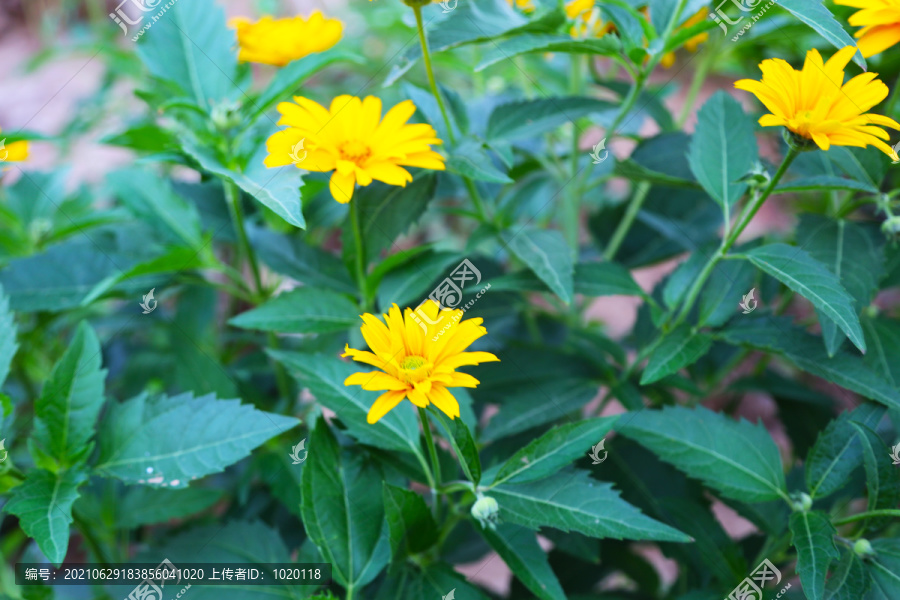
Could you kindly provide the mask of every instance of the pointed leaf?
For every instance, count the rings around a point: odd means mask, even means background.
[[[869,578],[862,561],[853,551],[842,547],[840,562],[827,580],[825,585],[824,600],[859,600],[864,598],[869,586]]]
[[[634,280],[630,272],[624,267],[617,263],[609,262],[601,263],[579,263],[575,266],[574,277],[574,292],[594,297],[616,295],[646,296],[645,292]]]
[[[792,535],[792,543],[797,551],[797,568],[806,597],[810,600],[823,600],[825,580],[830,563],[840,557],[834,543],[834,536],[836,532],[827,515],[819,511],[794,512],[790,518],[790,528]]]
[[[869,593],[864,600],[896,600],[900,595],[900,538],[891,538],[873,540],[872,545],[876,554],[864,563],[871,579]]]
[[[513,140],[521,138],[539,136],[560,126],[591,114],[608,112],[616,107],[611,103],[587,97],[554,97],[517,101],[496,106],[488,119],[486,137],[490,140]]]
[[[242,328],[283,333],[326,333],[346,330],[358,324],[359,320],[359,308],[344,295],[323,288],[302,287],[281,294],[250,310],[236,316],[229,321],[231,325]]]
[[[0,387],[1,389],[9,373],[11,364],[18,348],[16,337],[16,327],[13,313],[9,308],[9,299],[4,292],[2,286],[0,286]]]
[[[513,525],[501,524],[494,530],[487,528],[480,531],[482,535],[522,583],[540,600],[566,600],[567,597],[549,563],[547,556],[538,543],[535,533],[524,527]]]
[[[640,380],[641,386],[653,383],[692,364],[701,358],[709,349],[713,341],[708,335],[701,333],[693,333],[691,325],[683,325],[666,335],[662,342],[651,354],[647,365]]]
[[[856,42],[844,29],[827,7],[822,2],[805,0],[780,0],[776,5],[790,12],[797,18],[817,32],[822,37],[836,48],[840,49],[849,46],[855,46]],[[866,68],[866,61],[858,50],[853,59],[864,71]]]
[[[431,405],[428,410],[432,417],[440,423],[457,456],[458,460],[468,479],[476,485],[480,482],[482,470],[478,449],[467,424],[460,418],[450,419],[438,409]]]
[[[419,553],[431,547],[438,538],[438,530],[430,511],[424,500],[418,493],[383,482],[383,494],[385,517],[387,524],[392,557],[395,561],[404,560],[407,555]]]
[[[896,469],[892,463],[885,459],[891,455],[891,450],[872,428],[877,424],[868,426],[852,420],[850,424],[857,430],[862,448],[868,494],[867,510],[890,509],[900,506],[900,470]],[[877,519],[869,522],[869,526],[875,528],[883,525],[886,519]]]
[[[507,231],[501,237],[511,253],[528,266],[562,300],[567,303],[571,301],[573,293],[573,275],[574,269],[569,248],[560,233],[556,231],[531,228],[524,228],[517,231]]]

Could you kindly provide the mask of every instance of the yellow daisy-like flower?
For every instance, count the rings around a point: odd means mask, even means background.
[[[835,0],[836,4],[854,7],[861,9],[850,17],[848,21],[850,25],[863,27],[854,36],[859,39],[858,47],[864,57],[868,58],[884,51],[900,42],[900,0]]]
[[[876,79],[877,73],[864,72],[844,84],[844,69],[857,51],[857,47],[849,46],[838,51],[825,64],[816,49],[808,51],[802,71],[797,71],[783,59],[766,59],[759,65],[763,75],[761,81],[746,79],[735,82],[735,87],[753,94],[772,112],[760,118],[759,123],[763,126],[784,126],[796,135],[811,140],[822,150],[828,150],[831,145],[863,147],[873,145],[896,161],[898,156],[887,142],[890,135],[880,127],[889,127],[900,131],[900,124],[885,116],[864,112],[883,100],[888,94],[887,85]]]
[[[236,30],[239,47],[239,61],[244,62],[251,62],[282,66],[313,53],[323,52],[334,46],[342,37],[343,25],[340,20],[327,18],[319,11],[314,11],[308,19],[299,16],[291,18],[277,19],[267,16],[255,22],[242,17],[237,17],[230,20],[229,25]]]
[[[382,320],[371,314],[363,314],[361,332],[372,352],[346,348],[344,356],[375,367],[381,371],[355,373],[344,381],[345,386],[358,385],[367,390],[384,391],[370,408],[367,417],[368,424],[375,423],[407,397],[415,406],[425,408],[431,403],[451,418],[460,416],[459,404],[447,388],[454,387],[475,388],[480,382],[469,374],[456,372],[459,367],[500,360],[489,352],[464,352],[472,343],[487,333],[480,318],[461,320],[463,310],[444,311],[444,317],[435,325],[426,324],[424,319],[417,319],[409,307],[402,316],[400,310],[395,303]],[[430,322],[438,321],[439,305],[429,300],[418,309],[423,312]]]
[[[328,109],[305,97],[294,97],[295,103],[285,102],[279,104],[278,109],[282,116],[278,123],[289,127],[275,133],[267,140],[268,155],[263,163],[270,168],[291,164],[310,171],[321,172],[333,171],[330,181],[330,190],[334,199],[341,203],[348,203],[352,198],[355,185],[368,186],[373,180],[404,187],[413,177],[403,166],[445,170],[443,157],[430,147],[443,143],[429,124],[407,124],[417,107],[407,99],[393,107],[382,117],[382,104],[380,98],[369,96],[364,99],[343,94],[334,99]]]
[[[20,162],[26,160],[29,154],[29,146],[28,142],[23,140],[6,144],[5,138],[0,135],[0,163],[7,162]],[[0,130],[1,135],[3,130]]]
[[[570,35],[575,38],[601,37],[615,30],[614,24],[610,23],[604,23],[601,17],[600,10],[595,4],[595,0],[572,0],[565,5],[565,11],[568,18],[575,21],[570,30]]]
[[[690,38],[685,42],[684,47],[691,52],[695,52],[701,43],[708,41],[709,37],[708,32],[704,32]],[[683,23],[678,29],[686,29],[704,21],[707,17],[708,9],[704,7]],[[671,67],[675,61],[675,52],[670,52],[663,56],[661,63],[665,68]]]
[[[532,0],[507,0],[507,2],[510,6],[521,10],[526,13],[534,12],[535,6]]]

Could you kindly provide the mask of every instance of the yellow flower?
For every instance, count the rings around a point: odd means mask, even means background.
[[[678,29],[686,29],[704,21],[707,17],[708,10],[705,6],[683,23]],[[684,47],[691,52],[695,52],[700,44],[707,41],[709,37],[708,32],[704,32],[690,38],[685,42]],[[662,58],[661,63],[665,68],[671,67],[675,61],[675,52],[669,52]]]
[[[343,94],[334,99],[328,109],[305,97],[293,97],[296,103],[282,102],[277,107],[282,116],[278,123],[289,127],[275,133],[267,140],[268,155],[264,162],[268,168],[292,164],[310,171],[321,172],[334,171],[330,180],[330,190],[334,199],[341,203],[348,203],[352,197],[355,185],[368,186],[374,179],[395,186],[405,186],[413,178],[403,166],[445,170],[443,157],[431,149],[431,145],[442,144],[434,129],[429,124],[407,124],[417,107],[408,99],[393,107],[382,117],[382,104],[380,98],[369,96],[364,99]],[[302,150],[302,162],[298,161],[298,150]]]
[[[428,299],[418,310],[423,312],[430,322],[439,321],[435,326],[427,324],[425,319],[418,319],[408,307],[403,316],[396,304],[383,316],[384,322],[371,314],[363,314],[362,334],[372,352],[357,350],[346,347],[344,356],[376,367],[379,371],[354,373],[345,380],[345,386],[358,385],[367,390],[385,391],[370,408],[367,418],[369,424],[375,423],[407,397],[415,406],[425,408],[431,403],[451,418],[460,416],[459,404],[447,387],[476,387],[480,382],[469,374],[456,372],[459,367],[500,360],[489,352],[464,352],[467,347],[487,333],[480,318],[461,320],[463,310],[445,311],[443,319],[437,320],[439,305]]]
[[[862,54],[866,58],[876,55],[900,42],[900,0],[835,0],[836,4],[854,7],[861,9],[850,17],[848,22],[851,26],[863,26],[855,35],[859,40],[857,45]]]
[[[244,62],[251,62],[282,66],[313,53],[322,52],[332,47],[341,39],[343,27],[341,20],[325,18],[320,11],[314,11],[307,20],[299,16],[291,18],[277,19],[267,16],[254,23],[244,17],[237,17],[230,20],[229,25],[235,29],[239,46],[239,61]]]
[[[29,154],[29,145],[27,141],[23,141],[12,142],[7,145],[4,137],[0,135],[0,163],[7,162],[18,162],[26,160]],[[2,130],[0,130],[0,134],[2,134]]]
[[[507,2],[510,6],[521,10],[526,13],[530,13],[535,10],[535,6],[532,0],[507,0]]]
[[[858,49],[854,45],[838,50],[825,64],[816,49],[808,51],[802,71],[797,71],[783,59],[766,59],[759,65],[763,75],[761,81],[746,79],[735,82],[735,87],[752,93],[772,112],[760,118],[759,123],[763,126],[784,126],[796,135],[812,140],[821,150],[828,150],[831,145],[863,147],[872,145],[897,161],[897,155],[885,141],[890,139],[888,133],[880,127],[888,127],[900,130],[900,124],[888,117],[864,112],[883,100],[888,94],[888,87],[876,78],[877,74],[868,72],[855,76],[844,85],[844,69]]]
[[[598,37],[602,37],[608,33],[615,30],[615,26],[611,23],[604,23],[601,17],[600,10],[595,4],[595,0],[572,0],[565,5],[565,11],[568,18],[575,21],[570,31],[570,35],[575,38]]]

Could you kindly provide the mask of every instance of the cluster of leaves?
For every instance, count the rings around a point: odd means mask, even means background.
[[[755,118],[723,91],[705,101],[692,136],[659,100],[670,90],[646,83],[662,56],[716,25],[679,26],[706,2],[655,1],[604,4],[616,35],[572,40],[562,6],[544,1],[528,16],[497,0],[462,2],[448,14],[426,7],[428,34],[451,114],[445,122],[433,94],[411,82],[423,50],[414,44],[390,61],[389,73],[344,46],[288,64],[257,91],[248,65],[239,65],[223,12],[210,0],[181,0],[136,46],[145,116],[104,141],[142,154],[144,164],[110,173],[100,187],[66,193],[64,173],[23,172],[0,204],[0,383],[4,383],[2,434],[11,455],[0,467],[2,505],[35,547],[7,520],[0,551],[14,559],[84,557],[94,562],[329,562],[337,592],[346,598],[494,597],[452,568],[495,552],[515,574],[510,598],[720,600],[767,558],[799,583],[781,598],[890,600],[900,597],[900,470],[892,466],[887,442],[900,425],[900,333],[894,307],[876,308],[876,293],[900,285],[900,252],[878,231],[879,209],[892,200],[888,163],[877,151],[841,148],[803,154],[782,174],[760,158]],[[480,344],[502,361],[478,367],[475,391],[453,389],[463,416],[452,421],[430,409],[431,424],[442,437],[433,467],[413,408],[406,402],[371,426],[365,418],[378,394],[342,385],[355,368],[337,357],[346,342],[360,349],[359,312],[415,305],[465,257],[492,287],[470,310],[490,332]],[[362,247],[348,234],[347,208],[331,200],[324,175],[263,167],[274,105],[298,92],[321,101],[368,85],[378,76],[385,97],[410,98],[446,143],[447,173],[421,172],[404,188],[375,183],[357,191]],[[811,43],[853,44],[834,17],[819,2],[784,1],[751,32],[778,49],[785,31]],[[771,194],[806,207],[795,229],[741,244],[733,222]],[[591,298],[628,295],[642,301],[636,323],[624,340],[616,341],[583,316]],[[637,141],[632,154],[594,165],[577,140],[592,125]],[[787,441],[779,448],[765,426],[730,416],[750,393],[773,397]],[[194,587],[190,595],[240,600],[266,593],[301,598],[327,592],[309,587]],[[580,70],[566,79],[565,64],[588,69],[583,57],[605,56],[631,74],[633,86],[595,72],[587,90]],[[755,46],[749,35],[737,46],[711,35],[698,74]],[[382,0],[365,8],[401,43],[404,5]],[[637,285],[631,270],[686,256],[649,294]],[[66,588],[15,587],[7,565],[0,572],[0,592],[15,597],[68,598]],[[713,503],[730,507],[756,528],[736,542],[717,520]],[[652,542],[679,567],[675,583],[665,583],[646,552],[633,542]],[[757,311],[741,316],[736,302],[752,287],[764,300]],[[585,454],[612,431],[608,460],[595,467]],[[160,309],[143,316],[135,300],[153,287]],[[288,449],[307,438],[308,460],[293,466]],[[498,91],[482,71],[523,81]],[[484,496],[495,500],[500,511],[490,519],[476,506]],[[618,416],[596,416],[615,398],[626,410]],[[366,258],[364,281],[351,276],[359,253]],[[97,597],[123,597],[118,587],[96,587]],[[648,138],[637,133],[648,118],[660,131]],[[276,294],[284,279],[303,285]],[[721,413],[699,405],[714,396]],[[856,407],[839,414],[838,397]],[[116,200],[99,210],[96,195]]]

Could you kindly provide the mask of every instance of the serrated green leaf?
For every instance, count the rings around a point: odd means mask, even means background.
[[[12,362],[18,348],[16,339],[17,329],[15,324],[14,315],[9,308],[9,299],[4,292],[3,287],[0,285],[0,387],[1,389],[9,373]]]
[[[428,412],[440,423],[457,456],[458,461],[465,473],[467,478],[476,485],[481,481],[482,469],[478,449],[468,427],[461,418],[450,419],[435,407],[429,406]]]
[[[819,2],[800,0],[780,0],[776,5],[788,11],[801,21],[812,28],[822,37],[836,48],[841,49],[848,46],[856,46],[856,42],[847,33],[825,5]],[[859,50],[852,59],[865,71],[866,67],[866,62]]]
[[[500,40],[488,47],[483,57],[474,70],[478,72],[505,59],[528,53],[543,52],[557,52],[574,54],[609,55],[621,52],[621,45],[614,36],[607,36],[597,39],[573,39],[572,37],[549,34],[524,34]]]
[[[505,524],[501,524],[494,529],[481,529],[481,534],[509,567],[517,578],[540,600],[566,600],[567,597],[549,563],[546,555],[538,543],[535,533],[524,527]]]
[[[466,139],[453,148],[446,166],[448,171],[474,180],[504,184],[513,183],[512,179],[502,170],[495,165],[492,158],[485,150],[481,141],[472,139]]]
[[[359,323],[359,308],[344,295],[323,288],[301,287],[279,295],[252,309],[236,316],[228,322],[232,325],[240,328],[283,333],[326,333],[346,330]]]
[[[617,107],[611,103],[587,97],[557,97],[517,101],[496,106],[488,119],[486,137],[490,140],[512,140],[528,137],[534,137],[555,129],[564,124],[592,114],[607,112]]]
[[[861,443],[868,495],[867,502],[867,510],[889,509],[894,508],[900,504],[900,470],[894,468],[893,464],[884,458],[891,456],[891,450],[872,428],[878,424],[873,423],[869,426],[852,420],[850,424],[856,429],[859,434],[858,438]],[[884,524],[885,519],[878,519],[869,523],[869,526],[874,528]]]
[[[85,458],[94,445],[87,444],[94,434],[96,421],[104,402],[104,383],[106,371],[101,369],[101,351],[99,342],[94,332],[86,322],[81,322],[66,351],[55,367],[35,404],[35,423],[30,442],[37,445],[41,452],[64,466],[75,464]]]
[[[858,316],[851,297],[843,287],[839,278],[820,262],[816,260],[801,248],[778,243],[762,246],[749,251],[745,256],[755,265],[810,301],[816,308],[834,321],[837,325],[860,350],[865,354],[866,346]]]
[[[574,292],[588,296],[596,297],[614,295],[622,295],[645,296],[643,289],[637,284],[628,270],[617,263],[609,262],[601,263],[579,263],[575,265],[574,276]]]
[[[794,512],[790,518],[790,528],[792,535],[792,543],[797,551],[797,568],[805,594],[809,600],[823,600],[825,581],[829,564],[840,556],[833,542],[836,531],[830,521],[828,515],[819,511]]]
[[[561,234],[557,231],[532,228],[524,228],[514,232],[510,231],[504,232],[501,236],[509,251],[525,264],[562,300],[567,303],[571,301],[573,293],[573,279],[574,269],[569,248]]]
[[[100,455],[95,470],[100,475],[119,478],[129,483],[141,483],[166,487],[186,487],[190,480],[219,472],[249,455],[252,450],[269,439],[300,424],[295,418],[260,411],[249,405],[242,405],[240,400],[219,400],[212,394],[194,398],[192,392],[171,397],[164,396],[152,399],[142,395],[122,403],[112,403],[101,425],[99,437]]]
[[[27,535],[35,540],[43,553],[54,565],[60,565],[66,556],[69,538],[69,526],[72,522],[72,507],[78,496],[78,487],[87,479],[82,471],[68,470],[54,473],[41,469],[34,469],[27,474],[24,482],[14,488],[4,510],[18,517],[20,525]]]
[[[739,299],[749,292],[755,275],[755,270],[751,264],[739,261],[721,261],[716,265],[708,282],[704,287],[699,299],[698,326],[707,326],[717,327],[722,325],[738,312]]]
[[[400,567],[398,575],[389,574],[374,600],[410,600],[435,599],[443,598],[455,590],[455,597],[459,600],[487,600],[487,596],[477,587],[468,583],[464,577],[455,571],[452,566],[441,562],[430,564],[422,569],[407,564]]]
[[[754,425],[744,420],[736,421],[700,406],[694,409],[670,406],[658,411],[645,410],[622,422],[617,430],[651,450],[663,460],[672,464],[690,476],[699,479],[726,497],[743,501],[760,502],[786,497],[786,483],[777,446],[761,424]]]
[[[841,548],[841,558],[839,563],[825,583],[824,600],[859,600],[864,598],[869,586],[869,578],[862,561],[852,550]]]
[[[415,492],[383,482],[383,495],[385,515],[385,520],[387,524],[392,557],[395,561],[404,559],[407,555],[419,553],[431,547],[437,539],[438,535],[437,526],[423,498]]]
[[[545,382],[518,388],[509,388],[504,391],[501,412],[494,416],[484,429],[480,438],[483,441],[493,441],[517,433],[563,418],[569,413],[582,407],[595,397],[597,392],[597,384],[587,380],[570,379],[551,383]]]
[[[618,493],[612,489],[612,485],[591,479],[586,472],[568,470],[539,481],[515,484],[508,483],[492,488],[489,494],[499,502],[501,521],[519,524],[529,528],[552,527],[565,531],[575,531],[592,537],[603,538],[687,542],[691,538],[676,530],[644,515],[636,508],[620,498]]]
[[[307,285],[332,289],[338,292],[353,294],[357,293],[357,289],[340,258],[319,248],[308,244],[303,237],[282,235],[268,229],[248,227],[248,235],[251,244],[261,259],[274,271],[288,276]]]
[[[558,471],[580,457],[589,454],[592,447],[602,441],[619,419],[619,415],[592,419],[555,427],[517,452],[501,466],[491,485],[497,485],[505,482],[518,483],[540,479]]]
[[[383,476],[379,468],[359,454],[343,453],[324,419],[320,418],[310,436],[309,457],[304,466],[302,477],[303,498],[301,512],[305,529],[326,561],[332,564],[334,579],[346,588],[355,589],[373,580],[389,561],[388,529],[381,495],[372,492],[380,487]]]
[[[703,333],[694,333],[690,325],[683,325],[666,335],[662,342],[650,355],[648,363],[642,375],[640,385],[647,385],[655,382],[692,364],[701,358],[709,349],[712,343],[712,338]]]
[[[731,208],[741,197],[747,189],[747,184],[738,181],[753,167],[759,156],[754,132],[755,126],[753,119],[746,115],[738,102],[723,91],[719,91],[706,101],[699,113],[697,125],[690,144],[689,163],[692,171],[703,188],[722,207],[725,223],[730,221]]]
[[[900,539],[896,538],[872,540],[872,545],[877,555],[870,558],[864,563],[871,579],[870,591],[864,600],[894,600],[900,596]]]
[[[128,529],[150,524],[164,523],[172,519],[181,519],[205,510],[214,505],[224,494],[224,490],[211,488],[191,487],[183,489],[171,489],[140,486],[129,486],[126,491],[116,503],[116,527]]]

